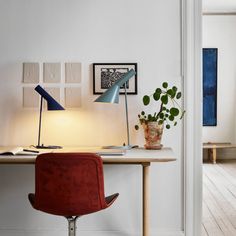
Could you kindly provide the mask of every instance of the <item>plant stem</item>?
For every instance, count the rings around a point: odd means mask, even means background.
[[[159,115],[162,111],[163,107],[163,103],[161,103],[160,109],[156,116],[157,119]]]
[[[170,95],[167,94],[171,99],[172,100],[172,103],[175,103],[180,109],[183,112],[183,109],[181,108],[177,101],[171,97]],[[173,104],[174,105],[174,104]]]

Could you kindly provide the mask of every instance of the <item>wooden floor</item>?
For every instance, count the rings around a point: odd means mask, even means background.
[[[236,236],[236,159],[231,161],[220,161],[216,164],[203,164],[203,209],[202,232],[202,236],[220,236],[224,235],[231,236]]]

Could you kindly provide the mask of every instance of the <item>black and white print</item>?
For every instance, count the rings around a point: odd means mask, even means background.
[[[118,80],[122,78],[130,69],[134,69],[136,73],[136,75],[132,78],[126,83],[127,94],[137,94],[137,67],[137,63],[94,63],[93,66],[93,93],[96,94],[101,94],[107,90],[109,88]],[[124,86],[122,86],[120,90],[120,94],[124,94]]]
[[[107,89],[111,87],[115,82],[123,77],[129,70],[129,68],[101,68],[101,88],[103,89]],[[129,86],[129,80],[126,84],[126,87],[128,90]],[[124,88],[124,86],[120,87],[123,88]]]

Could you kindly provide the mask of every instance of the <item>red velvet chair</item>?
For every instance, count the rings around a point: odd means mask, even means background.
[[[66,216],[69,226],[69,236],[75,236],[76,232],[76,221],[78,217],[105,209],[109,207],[117,198],[119,194],[117,193],[105,198],[104,191],[103,164],[100,156],[90,153],[49,153],[47,154],[42,154],[37,157],[35,165],[35,194],[31,193],[28,196],[31,205],[37,210],[56,215]]]

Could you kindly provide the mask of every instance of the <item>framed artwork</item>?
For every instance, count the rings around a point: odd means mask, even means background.
[[[203,51],[203,126],[216,126],[217,124],[217,65],[218,49],[216,48],[204,48]]]
[[[126,83],[127,89],[127,94],[133,94],[133,95],[137,94],[137,63],[93,63],[93,94],[101,94],[107,90],[109,88],[118,80],[131,69],[133,69],[136,73],[134,77],[135,78],[130,78],[130,80]],[[124,94],[124,87],[122,88],[121,86],[120,93],[120,94]]]

